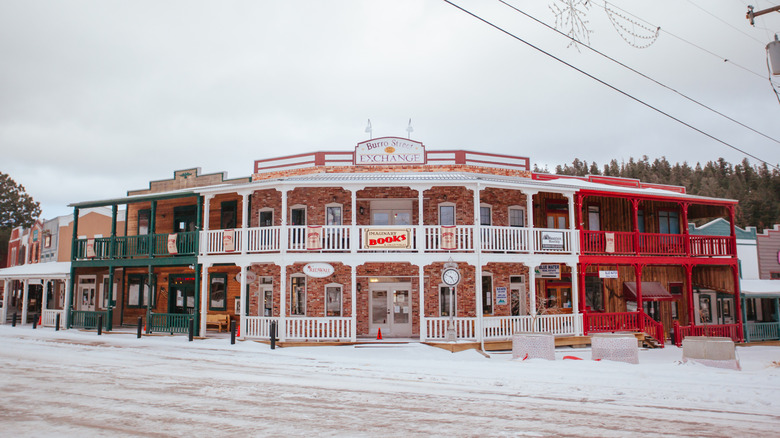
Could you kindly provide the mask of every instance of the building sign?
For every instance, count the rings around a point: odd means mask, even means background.
[[[606,232],[605,235],[605,252],[608,253],[614,253],[615,251],[615,237],[614,233],[610,232]],[[613,277],[616,278],[618,277]]]
[[[612,271],[599,271],[599,278],[606,278],[617,279],[618,277],[618,272],[619,271],[616,270]]]
[[[175,233],[173,234],[168,234],[167,241],[167,249],[169,254],[174,255],[178,254],[177,243],[177,234]]]
[[[551,279],[560,279],[560,264],[542,264],[535,269],[535,274],[536,278]]]
[[[411,229],[407,228],[391,229],[364,229],[363,236],[363,249],[411,249]]]
[[[496,287],[496,304],[499,305],[503,305],[507,304],[507,288],[505,287]]]
[[[235,230],[231,229],[227,229],[223,231],[223,250],[226,252],[231,252],[235,251],[235,243],[234,239],[235,235]]]
[[[426,164],[426,156],[424,147],[422,143],[403,138],[391,137],[384,137],[363,142],[357,144],[354,156],[355,165],[393,165],[416,164]]]
[[[307,226],[306,233],[306,250],[322,250],[322,238],[321,240],[322,232],[322,226]]]
[[[327,263],[308,263],[303,268],[303,273],[310,277],[319,278],[323,278],[327,277],[331,275],[335,272],[335,268],[331,265]]]
[[[257,279],[257,275],[252,271],[247,269],[246,272],[246,283],[249,284],[254,283]],[[241,272],[238,272],[235,277],[236,282],[241,282]]]
[[[442,250],[457,250],[456,231],[456,226],[441,226],[441,233],[440,231],[441,239],[440,246]]]
[[[95,244],[95,240],[96,239],[92,238],[87,240],[86,247],[86,257],[89,258],[95,258],[96,256],[95,250],[94,248]]]
[[[541,250],[564,250],[564,233],[557,231],[541,231]]]

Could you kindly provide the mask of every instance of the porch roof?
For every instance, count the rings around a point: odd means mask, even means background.
[[[773,298],[780,297],[780,280],[775,280],[758,279],[754,280],[741,280],[740,285],[741,291],[744,296],[748,298],[762,298],[760,297]]]
[[[37,263],[21,265],[8,268],[0,269],[0,280],[49,279],[65,279],[70,274],[71,262],[48,262],[46,263]]]
[[[643,301],[669,301],[674,299],[672,295],[662,286],[660,282],[645,282],[643,281],[641,285],[642,287],[642,293]],[[627,281],[623,283],[624,285],[623,290],[627,300],[636,301],[636,288],[637,290],[636,282],[629,282]]]

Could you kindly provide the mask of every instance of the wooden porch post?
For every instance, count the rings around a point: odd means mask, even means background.
[[[529,241],[527,242],[529,254],[534,254],[536,246],[534,228],[534,219],[533,200],[533,196],[539,192],[533,191],[526,191],[526,211],[527,219],[528,237]],[[529,272],[531,272],[531,278],[533,282],[533,270]]]
[[[210,227],[209,213],[210,205],[210,201],[213,197],[213,195],[206,195],[202,196],[203,208],[202,222],[201,235],[201,244],[199,250],[199,254],[208,254],[209,249],[208,240],[208,234]],[[205,329],[203,332],[205,336]]]
[[[585,280],[587,268],[589,267],[589,264],[580,264],[578,275],[579,287],[578,291],[579,295],[579,313],[586,313],[586,293]]]
[[[535,271],[538,265],[532,263],[529,267],[529,278],[528,285],[530,305],[530,314],[535,317],[537,315],[536,284]]]
[[[681,207],[683,227],[684,248],[684,252],[687,256],[691,256],[690,241],[689,229],[688,222],[688,210],[691,203],[685,202],[680,203]]]
[[[357,193],[357,189],[350,189],[351,199],[351,218],[352,220],[349,238],[350,244],[350,252],[354,254],[358,249],[359,239],[358,228],[358,224]],[[354,276],[356,266],[352,266]],[[355,285],[353,280],[353,293],[354,291]],[[354,330],[353,332],[353,338],[355,335]],[[355,316],[353,313],[353,318]],[[354,299],[354,293],[353,294]]]
[[[28,297],[29,279],[23,279],[22,302],[22,309],[21,324],[24,325],[27,323]]]
[[[0,324],[6,324],[7,318],[7,311],[9,303],[9,298],[10,292],[9,288],[10,280],[7,278],[3,280],[4,283],[3,296],[2,319],[0,319]]]
[[[584,195],[578,194],[580,193],[575,193],[574,197],[575,199],[574,205],[576,206],[574,211],[575,215],[574,229],[579,231],[579,248],[581,252],[583,248],[586,248],[584,238],[585,240],[585,236],[583,232],[584,228],[584,224],[582,208],[583,203],[584,199]]]
[[[280,307],[279,324],[277,329],[278,333],[279,341],[283,342],[286,341],[286,333],[287,293],[287,284],[286,280],[287,274],[287,263],[280,263]],[[286,232],[282,234],[286,237]],[[283,237],[285,243],[287,239]]]
[[[114,286],[115,268],[113,265],[109,267],[109,283],[107,288],[108,290],[103,292],[108,294],[106,299],[107,305],[107,319],[106,323],[107,331],[111,331],[113,328],[113,309],[116,303],[113,299],[114,293]],[[112,237],[115,230],[115,228],[112,232]],[[112,253],[113,255],[113,248]]]
[[[741,313],[743,324],[747,322],[746,311],[745,298],[744,296],[740,294],[740,299],[742,306],[742,313]],[[750,336],[750,332],[749,330],[745,332],[745,342],[749,342],[751,341]],[[736,309],[735,307],[735,311],[736,313]]]
[[[154,259],[155,245],[156,241],[155,237],[156,231],[156,211],[157,203],[156,199],[151,201],[150,217],[149,234],[148,238],[150,239],[149,244],[149,257]],[[151,294],[151,288],[150,290],[150,296]],[[148,323],[146,327],[149,327]]]
[[[481,189],[478,183],[474,188],[474,242],[476,256],[475,271],[476,315],[477,342],[482,342],[483,338],[483,317],[484,309],[482,283],[482,267],[480,254],[482,249],[482,230],[480,214],[480,193]]]
[[[249,193],[241,193],[242,197],[241,236],[241,255],[246,255],[247,254],[249,239],[248,215],[249,211],[248,206],[248,199]],[[242,276],[245,272],[244,271],[245,266],[242,266]],[[242,319],[244,316],[242,312]],[[242,321],[242,327],[244,327]]]
[[[632,217],[634,236],[634,241],[635,251],[636,255],[640,255],[640,241],[638,221],[638,215],[639,199],[631,198],[630,200],[632,208]]]
[[[240,283],[239,324],[241,336],[241,340],[246,339],[247,326],[246,325],[246,315],[247,311],[246,306],[247,293],[246,289],[247,285],[247,265],[241,264],[240,267]],[[243,231],[247,231],[245,227]],[[242,238],[243,241],[243,235]]]
[[[636,281],[636,290],[637,312],[639,312],[639,315],[643,315],[644,313],[642,297],[642,274],[643,264],[634,264]],[[644,330],[644,318],[640,316],[638,319],[638,325],[640,330]]]
[[[206,337],[207,331],[207,326],[208,304],[209,295],[208,272],[211,265],[210,263],[203,263],[202,266],[201,278],[200,309],[200,336]],[[206,219],[209,215],[205,215]]]
[[[740,282],[739,269],[737,263],[731,265],[732,272],[733,274],[734,288],[735,316],[737,327],[739,341],[744,339],[743,322],[741,313],[740,286]],[[733,223],[732,228],[733,230]]]
[[[113,259],[116,258],[116,224],[117,220],[118,208],[116,204],[112,204],[112,218],[110,242],[109,253],[109,259]]]
[[[688,315],[688,326],[695,326],[695,320],[694,309],[693,296],[692,273],[693,265],[689,264],[684,264],[683,266],[685,270],[686,280],[686,293],[688,305],[687,311]]]
[[[351,320],[350,322],[351,342],[356,342],[357,318],[357,284],[356,265],[350,265],[351,271],[351,307],[350,312]],[[354,204],[353,206],[353,218],[354,216]],[[354,200],[354,191],[353,193],[353,202]]]

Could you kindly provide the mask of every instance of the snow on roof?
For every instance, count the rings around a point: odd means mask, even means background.
[[[2,269],[0,269],[0,279],[33,279],[56,278],[64,278],[70,274],[71,262],[48,262],[46,263],[40,263],[28,264]]]
[[[780,297],[780,280],[746,280],[742,279],[740,283],[741,293],[748,297],[755,297],[759,296],[772,297]]]

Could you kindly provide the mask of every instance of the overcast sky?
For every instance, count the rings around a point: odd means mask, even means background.
[[[692,164],[723,158],[735,164],[745,156],[618,93],[439,0],[289,1],[0,1],[0,171],[8,173],[42,204],[45,219],[71,212],[67,203],[124,196],[128,190],[148,187],[148,181],[171,178],[174,170],[200,166],[204,173],[227,171],[230,178],[251,175],[255,159],[322,150],[349,151],[369,136],[364,130],[370,117],[376,136],[404,136],[411,117],[414,138],[431,150],[460,149],[526,156],[541,167],[567,163],[577,158],[600,163],[645,155]],[[665,84],[775,139],[780,139],[780,105],[768,81],[765,46],[780,29],[780,12],[758,17],[754,28],[745,20],[746,0],[613,0],[606,8],[618,12],[615,5],[662,29],[656,41],[646,49],[633,47],[646,42],[616,31],[613,21],[630,29],[634,25],[606,11],[604,0],[592,0],[586,16],[591,46]],[[774,164],[780,163],[780,146],[582,48],[567,47],[570,41],[494,0],[452,0],[463,7],[614,86],[722,140]],[[546,23],[555,24],[554,7],[567,8],[561,0],[506,0]],[[773,2],[749,0],[760,10]],[[635,35],[649,35],[647,30],[634,27]]]

